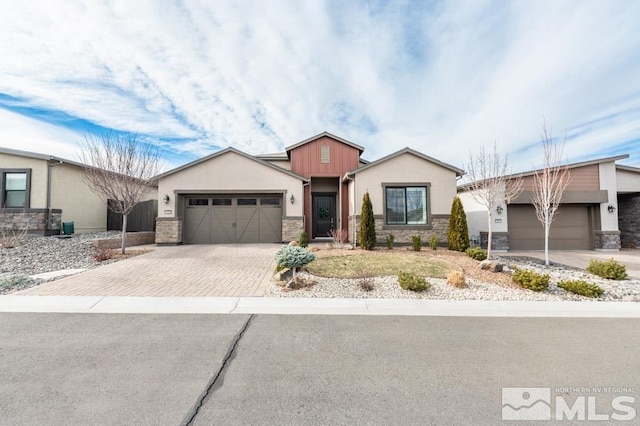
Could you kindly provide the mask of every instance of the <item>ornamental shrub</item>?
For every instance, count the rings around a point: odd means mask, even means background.
[[[600,261],[595,259],[591,259],[587,269],[588,272],[606,279],[621,280],[627,278],[626,267],[618,263],[613,258],[608,261]]]
[[[394,236],[393,234],[389,234],[386,238],[386,241],[387,247],[389,250],[393,249],[394,243]]]
[[[451,271],[447,276],[447,282],[451,285],[456,288],[463,288],[467,287],[464,273],[460,271]]]
[[[295,275],[296,269],[302,267],[311,262],[315,259],[315,255],[305,248],[297,246],[283,246],[275,253],[275,259],[278,266],[280,266],[293,269]]]
[[[457,251],[464,252],[470,247],[468,226],[465,212],[460,198],[456,196],[453,202],[449,221],[448,242],[449,249]]]
[[[372,204],[368,192],[366,192],[363,197],[359,230],[359,242],[362,248],[366,250],[373,250],[376,244],[376,239],[375,224]]]
[[[420,292],[428,290],[432,286],[423,278],[415,275],[411,273],[401,272],[398,276],[398,282],[402,289],[416,292]]]
[[[413,236],[412,237],[412,243],[413,251],[421,251],[422,242],[421,240],[421,236],[419,235],[415,235]]]
[[[595,284],[591,283],[581,280],[566,280],[558,282],[558,287],[562,288],[570,292],[587,297],[594,298],[598,298],[604,294],[604,290],[600,287]]]
[[[549,274],[540,275],[530,270],[516,268],[513,272],[512,279],[515,282],[521,285],[523,288],[538,292],[541,292],[548,289],[549,283]]]
[[[468,256],[476,260],[480,261],[485,260],[487,259],[487,255],[486,251],[479,247],[474,247],[472,248],[468,248],[465,252]]]
[[[438,244],[439,243],[438,238],[436,235],[431,235],[429,239],[429,246],[431,250],[437,250]]]
[[[306,248],[308,245],[308,235],[305,229],[300,234],[298,238],[298,245],[301,247]]]

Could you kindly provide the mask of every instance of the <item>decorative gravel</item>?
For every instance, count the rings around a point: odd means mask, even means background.
[[[9,273],[30,275],[66,269],[89,269],[97,267],[99,263],[92,258],[94,250],[91,244],[93,239],[118,237],[122,234],[118,230],[105,232],[76,234],[69,238],[31,236],[27,237],[14,248],[0,248],[0,273]]]
[[[459,265],[464,269],[467,280],[468,287],[463,289],[454,288],[443,279],[427,278],[432,287],[427,291],[419,293],[401,289],[396,276],[378,277],[372,278],[374,290],[367,292],[361,289],[359,285],[360,279],[342,279],[317,277],[305,272],[299,272],[302,277],[317,282],[313,286],[297,290],[284,290],[274,279],[264,295],[270,297],[357,298],[429,299],[513,301],[559,301],[563,300],[592,301],[602,300],[609,301],[633,301],[640,302],[640,280],[606,280],[590,274],[583,270],[556,264],[546,267],[539,259],[519,257],[507,257],[499,259],[506,267],[504,272],[494,273],[478,270],[477,262],[465,256],[439,250],[435,256],[442,257]],[[550,276],[550,285],[547,291],[539,293],[524,289],[511,281],[511,272],[514,268],[527,269]],[[597,284],[606,291],[600,299],[593,299],[574,294],[557,287],[559,280],[583,280]]]

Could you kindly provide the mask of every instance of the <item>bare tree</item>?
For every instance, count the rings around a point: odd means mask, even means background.
[[[494,143],[493,151],[488,153],[483,144],[476,155],[470,153],[467,168],[467,173],[471,181],[467,186],[470,194],[476,202],[485,207],[488,213],[488,232],[487,257],[491,258],[493,213],[502,203],[508,204],[511,200],[519,195],[522,190],[522,180],[520,176],[508,176],[508,156],[500,154],[496,144]]]
[[[110,131],[99,136],[87,136],[81,152],[82,160],[85,165],[85,180],[93,192],[102,198],[110,209],[115,213],[122,214],[122,232],[121,253],[125,253],[127,217],[132,210],[145,196],[154,184],[153,178],[157,175],[159,162],[159,152],[154,146],[140,141],[136,134],[115,134]]]
[[[564,141],[559,147],[557,143],[551,136],[551,131],[546,129],[546,124],[543,124],[541,135],[541,140],[543,148],[544,163],[542,168],[535,171],[532,201],[536,211],[536,216],[543,226],[545,243],[544,247],[545,255],[545,265],[549,266],[549,239],[550,227],[559,208],[562,196],[569,182],[570,174],[568,166],[561,165],[564,145]]]

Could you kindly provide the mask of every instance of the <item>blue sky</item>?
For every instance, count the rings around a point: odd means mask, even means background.
[[[74,159],[85,134],[105,131],[132,132],[161,148],[168,168],[230,146],[255,154],[275,152],[325,130],[366,147],[363,157],[371,160],[408,146],[463,169],[470,151],[495,143],[509,155],[512,171],[530,170],[542,161],[539,138],[543,118],[557,137],[566,138],[565,157],[571,162],[625,153],[631,157],[621,163],[640,167],[640,2],[624,0],[448,1],[166,1],[86,1],[51,1],[5,2],[0,22],[0,146],[53,154]]]

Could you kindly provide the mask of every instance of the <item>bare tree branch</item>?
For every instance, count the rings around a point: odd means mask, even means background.
[[[149,190],[155,183],[152,178],[158,174],[159,152],[154,146],[141,142],[135,134],[116,134],[111,131],[98,136],[86,136],[81,153],[82,162],[86,165],[84,179],[93,192],[103,199],[109,209],[123,216],[122,244],[121,251],[125,254],[125,247],[127,216],[138,203],[143,200]]]
[[[488,152],[483,144],[477,154],[470,153],[466,171],[471,181],[467,186],[470,194],[476,202],[485,207],[488,213],[488,235],[487,256],[491,257],[492,235],[492,215],[496,208],[502,204],[507,204],[522,192],[522,180],[520,176],[508,176],[508,156],[500,154],[494,142],[493,152]]]
[[[535,208],[537,218],[542,224],[544,229],[545,245],[545,265],[549,266],[549,236],[550,228],[561,202],[561,199],[570,179],[570,172],[568,167],[561,165],[565,140],[560,147],[552,137],[551,130],[547,130],[546,123],[543,123],[541,134],[541,140],[543,148],[543,167],[535,171],[534,178],[534,186],[532,198],[532,202]]]

